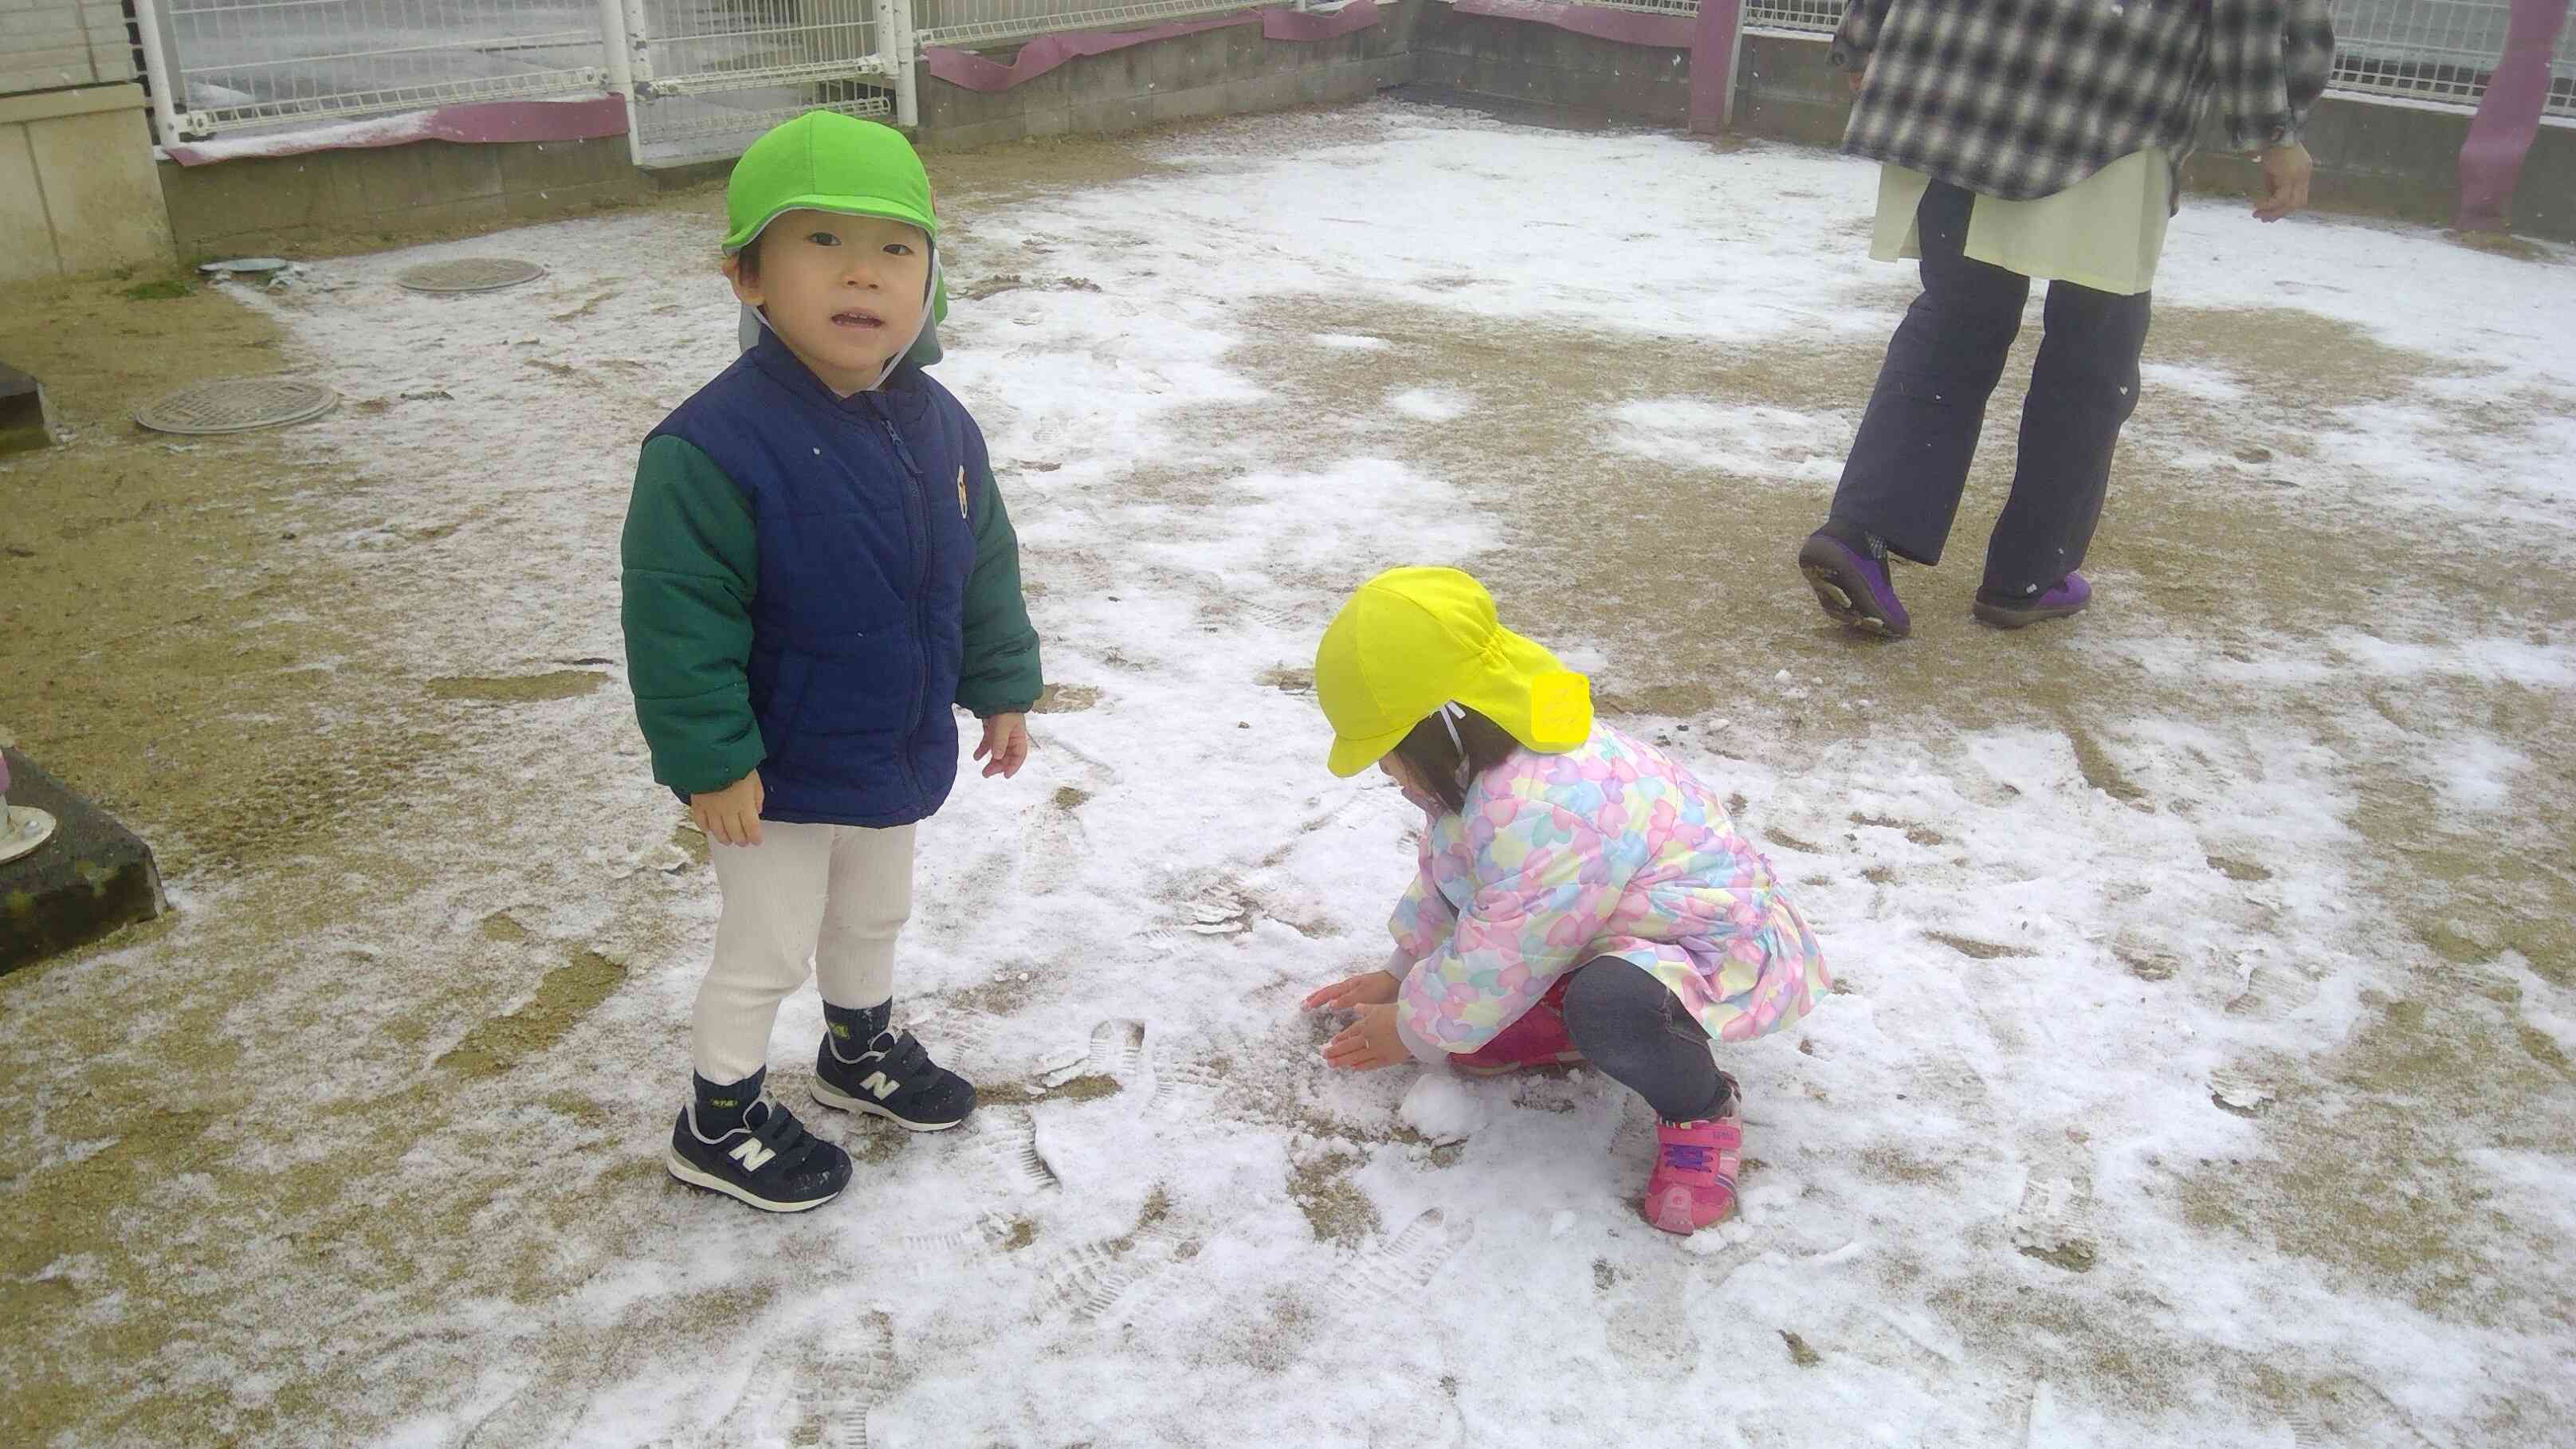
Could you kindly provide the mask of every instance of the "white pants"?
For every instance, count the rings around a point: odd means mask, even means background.
[[[810,961],[827,1004],[852,1008],[876,1007],[891,998],[895,940],[910,914],[916,826],[879,829],[763,821],[759,846],[710,845],[710,856],[724,896],[711,966],[696,999],[692,1041],[694,1070],[711,1083],[734,1083],[764,1068],[779,1003],[805,981]]]

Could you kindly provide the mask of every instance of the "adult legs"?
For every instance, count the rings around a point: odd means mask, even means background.
[[[1878,538],[1891,553],[1926,565],[1939,562],[1961,498],[1990,395],[2000,378],[2028,299],[2029,278],[1964,256],[1974,194],[1936,181],[1922,198],[1917,215],[1923,288],[1894,334],[1830,510],[1828,531]]]
[[[2018,457],[2010,496],[1990,538],[1981,595],[2004,602],[2040,595],[2081,566],[2102,512],[2117,438],[2139,399],[2141,355],[2149,324],[2152,294],[2115,295],[2060,280],[2050,284],[2045,305],[2045,332],[2022,415]]]

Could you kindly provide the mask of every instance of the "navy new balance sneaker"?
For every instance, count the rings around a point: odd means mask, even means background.
[[[911,1032],[882,1031],[855,1057],[843,1058],[837,1038],[827,1033],[818,1051],[813,1097],[824,1106],[885,1117],[914,1132],[938,1131],[958,1126],[977,1104],[973,1086],[956,1074],[935,1064]]]
[[[803,1212],[829,1202],[846,1187],[852,1172],[851,1158],[839,1147],[807,1133],[801,1123],[778,1102],[763,1097],[744,1110],[740,1125],[711,1138],[698,1134],[693,1107],[684,1107],[675,1124],[666,1165],[670,1175],[683,1183],[731,1196],[755,1208],[774,1213]]]

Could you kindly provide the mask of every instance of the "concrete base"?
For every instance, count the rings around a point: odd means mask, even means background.
[[[0,866],[0,974],[97,940],[124,927],[156,917],[168,908],[151,852],[139,838],[11,749],[6,752],[11,803],[38,807],[52,813],[60,823],[54,837],[31,854]]]
[[[426,141],[382,148],[321,151],[282,157],[237,159],[186,168],[165,161],[159,170],[179,255],[195,261],[349,241],[388,242],[447,232],[472,232],[575,215],[600,207],[645,199],[653,188],[632,164],[625,136],[586,140],[478,144]]]
[[[1072,60],[1024,84],[997,92],[979,92],[922,74],[918,139],[923,148],[965,149],[1037,136],[1111,133],[1172,121],[1362,99],[1413,78],[1412,36],[1423,12],[1447,10],[1432,0],[1404,0],[1382,6],[1383,20],[1373,27],[1321,41],[1268,41],[1256,24],[1217,28]],[[1006,63],[1016,45],[989,52]]]
[[[124,84],[0,97],[0,283],[29,282],[134,268],[166,268],[174,259],[140,86]]]
[[[1624,121],[1680,128],[1688,119],[1688,52],[1680,49],[1633,45],[1582,35],[1539,23],[1459,13],[1446,4],[1430,0],[1413,33],[1417,78],[1422,84]]]

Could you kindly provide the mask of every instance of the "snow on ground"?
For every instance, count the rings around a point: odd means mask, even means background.
[[[1842,655],[1858,689],[1739,625],[1696,707],[1635,715],[1759,825],[1847,985],[1794,1031],[1726,1053],[1750,1101],[1742,1217],[1685,1244],[1635,1218],[1652,1124],[1619,1088],[1590,1073],[1454,1083],[1325,1073],[1299,995],[1377,959],[1416,823],[1392,789],[1323,772],[1324,730],[1301,671],[1340,591],[1385,565],[1446,560],[1512,583],[1513,624],[1604,670],[1607,694],[1655,688],[1653,651],[1592,614],[1532,605],[1585,587],[1508,506],[1523,448],[1496,409],[1546,405],[1509,339],[1587,335],[1730,352],[1878,344],[1908,293],[1860,255],[1870,171],[1811,152],[1532,130],[1387,105],[1185,136],[1140,180],[950,204],[959,277],[1023,255],[1091,287],[1029,286],[958,306],[939,374],[982,418],[1020,529],[1051,676],[1070,690],[1018,782],[968,779],[926,830],[899,995],[912,1024],[988,1089],[971,1130],[907,1141],[808,1111],[836,1139],[872,1143],[843,1202],[773,1221],[667,1184],[652,1167],[686,1072],[682,1036],[717,906],[646,773],[621,680],[530,715],[506,749],[449,765],[521,780],[525,804],[435,860],[429,890],[358,911],[345,936],[381,946],[509,908],[629,951],[624,982],[573,1031],[422,1137],[373,1191],[434,1197],[526,1161],[409,1248],[445,1275],[439,1295],[332,1318],[403,1445],[863,1442],[868,1444],[2245,1445],[2540,1443],[2570,1412],[2567,1095],[2536,1096],[2556,1118],[2446,1156],[2456,1187],[2372,1181],[2394,1203],[2479,1198],[2439,1227],[2480,1306],[2302,1243],[2303,1200],[2237,1231],[2229,1199],[2289,1191],[2290,1131],[2415,1132],[2333,1068],[2429,966],[2367,840],[2379,769],[2409,775],[2504,838],[2569,803],[2491,719],[2430,732],[2370,715],[2359,693],[2513,687],[2565,702],[2576,668],[2562,620],[2347,631],[2315,649],[2236,656],[2132,587],[2074,630],[2007,643],[1952,622],[1896,652]],[[618,660],[615,542],[642,432],[732,356],[733,317],[703,221],[654,211],[337,263],[278,308],[321,371],[363,400],[300,435],[365,476],[374,523],[324,547],[467,515],[453,546],[384,556],[412,629],[383,645],[427,678]],[[2315,446],[2274,460],[2322,529],[2368,517],[2567,554],[2576,272],[2451,249],[2423,233],[2315,219],[2271,229],[2197,201],[2178,220],[2160,301],[2321,317],[2461,372],[2492,363],[2538,410],[2481,434],[2448,405],[2494,382],[2435,376],[2354,408],[2170,356],[2150,373],[2155,393],[2304,416]],[[1794,593],[1793,532],[1729,529],[1726,503],[1817,513],[1858,403],[1735,402],[1688,377],[1638,374],[1588,437],[1609,466],[1707,482],[1718,552],[1748,590]],[[282,1245],[239,1333],[202,1336],[158,1370],[238,1407],[314,1371],[294,1305],[333,1280]],[[1943,650],[2060,649],[2061,668],[2139,681],[2075,717],[1946,712],[1912,675]],[[1269,348],[1307,376],[1417,356],[1423,321],[1505,343],[1434,378],[1354,389],[1350,415],[1299,417]],[[2494,949],[2465,1008],[2576,1047],[2567,979]],[[498,252],[546,264],[547,290],[442,300],[393,286],[420,259]],[[809,991],[782,1012],[776,1076],[797,1107],[820,1012]],[[546,1152],[571,1092],[623,1123],[567,1164]],[[517,859],[644,885],[526,900]],[[244,1006],[245,1071],[288,1073],[306,1053]],[[469,1035],[459,1019],[373,1069],[398,1083]],[[2137,447],[2173,459],[2231,443],[2158,430],[2150,410]],[[282,964],[280,991],[333,988]]]

